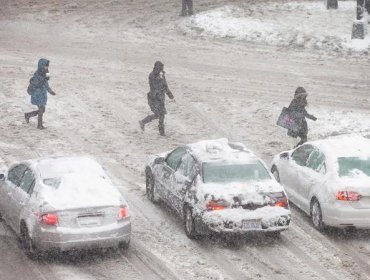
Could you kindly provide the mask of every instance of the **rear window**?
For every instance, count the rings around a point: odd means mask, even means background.
[[[350,157],[340,157],[342,158],[338,158],[339,172],[338,172],[340,177],[347,176],[349,176],[363,173],[367,175],[368,176],[370,176],[370,158],[364,159],[366,158]]]
[[[217,162],[203,163],[202,167],[203,169],[203,183],[222,183],[239,182],[258,181],[267,179],[271,178],[268,172],[261,162],[255,160],[255,162],[239,164],[221,163]]]

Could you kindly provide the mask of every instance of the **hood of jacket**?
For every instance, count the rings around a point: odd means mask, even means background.
[[[45,66],[49,64],[49,60],[45,59],[46,58],[43,58],[39,59],[38,63],[38,67],[37,72],[40,74],[44,75],[46,74],[45,70]]]

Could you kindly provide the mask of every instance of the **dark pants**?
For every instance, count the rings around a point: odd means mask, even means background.
[[[185,16],[186,14],[191,15],[193,14],[193,0],[182,0],[182,8],[181,15]]]
[[[164,135],[164,120],[165,114],[159,113],[160,114],[155,114],[149,115],[146,117],[141,121],[144,125],[152,121],[152,120],[159,119],[159,131],[161,135]]]
[[[38,105],[38,110],[30,112],[25,114],[27,120],[28,119],[32,117],[37,116],[38,116],[38,127],[42,127],[43,125],[43,114],[45,113],[46,107],[43,105],[39,106]]]

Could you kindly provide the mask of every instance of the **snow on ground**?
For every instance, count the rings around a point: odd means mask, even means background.
[[[316,123],[309,121],[309,139],[323,138],[329,135],[354,131],[369,134],[368,96],[369,82],[369,59],[365,55],[360,58],[319,55],[313,50],[316,46],[303,36],[307,48],[269,47],[264,40],[257,44],[250,40],[215,40],[215,35],[203,33],[204,37],[188,36],[182,32],[193,19],[214,11],[232,9],[231,16],[243,14],[255,20],[267,18],[274,23],[294,15],[281,9],[299,12],[296,22],[304,22],[315,15],[317,1],[294,2],[303,8],[289,7],[288,1],[270,1],[271,8],[261,9],[264,1],[232,0],[233,6],[229,0],[194,0],[197,15],[190,18],[178,17],[181,1],[117,0],[81,0],[77,1],[39,0],[2,0],[0,7],[0,86],[1,108],[0,131],[0,156],[6,163],[27,158],[53,155],[92,154],[115,176],[132,211],[133,223],[133,244],[129,250],[104,257],[92,256],[78,263],[61,262],[62,274],[55,262],[34,264],[43,274],[46,269],[51,276],[45,278],[30,275],[27,265],[33,264],[19,251],[16,240],[0,239],[1,259],[16,266],[29,279],[66,279],[81,276],[94,279],[176,279],[168,273],[161,277],[157,275],[169,269],[181,279],[369,279],[369,236],[359,234],[337,241],[313,229],[308,218],[292,207],[292,226],[278,241],[254,238],[242,240],[240,248],[231,248],[213,240],[195,241],[189,240],[184,233],[182,222],[165,207],[151,204],[145,197],[144,165],[148,155],[170,150],[179,145],[206,139],[228,138],[243,143],[268,163],[274,154],[292,147],[298,141],[286,137],[286,131],[274,125],[282,107],[288,105],[297,86],[304,86],[309,94],[309,112],[319,117]],[[169,86],[178,102],[169,104],[166,119],[166,137],[159,136],[157,122],[146,125],[145,132],[141,132],[137,122],[148,113],[146,95],[148,88],[148,75],[157,59],[164,61]],[[23,113],[31,108],[26,90],[27,84],[40,56],[50,58],[51,85],[58,95],[50,97],[45,116],[47,129],[43,131],[36,130],[35,118],[28,126],[24,121]],[[323,46],[340,49],[342,40],[336,32],[337,39]],[[354,11],[348,21],[344,36],[350,36]],[[273,31],[270,38],[278,38]],[[198,31],[190,26],[196,36]],[[311,4],[313,9],[304,11]]]
[[[282,2],[275,3],[265,2],[265,7],[262,2],[254,4],[249,3],[245,3],[239,6],[233,5],[229,5],[202,12],[184,21],[181,27],[195,31],[197,35],[209,36],[221,38],[260,43],[284,47],[300,47],[321,50],[326,52],[361,51],[368,51],[370,44],[370,35],[363,40],[351,40],[352,24],[355,18],[356,5],[356,1],[339,1],[339,6],[338,10],[327,10],[324,6],[324,1],[304,2],[293,2]]]

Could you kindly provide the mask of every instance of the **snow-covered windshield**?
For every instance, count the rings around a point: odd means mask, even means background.
[[[353,157],[340,157],[339,159],[338,157],[339,173],[339,177],[350,176],[351,174],[355,174],[361,172],[369,176],[370,176],[370,158],[364,159],[365,158]]]
[[[233,164],[221,162],[213,162],[203,163],[203,179],[204,183],[224,183],[237,182],[258,181],[271,178],[269,174],[265,168],[259,161],[255,161],[255,162],[239,164]]]

